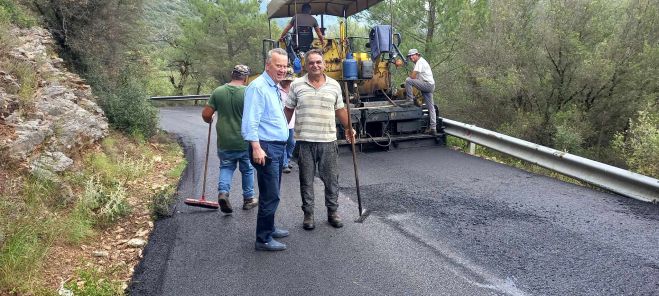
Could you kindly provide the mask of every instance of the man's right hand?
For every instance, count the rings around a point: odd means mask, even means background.
[[[267,156],[265,152],[260,146],[259,142],[250,142],[250,144],[252,148],[252,162],[259,165],[264,166],[266,162],[266,158]]]
[[[202,111],[202,119],[207,123],[211,123],[213,120],[213,116],[215,112],[215,110],[211,107],[206,105]]]

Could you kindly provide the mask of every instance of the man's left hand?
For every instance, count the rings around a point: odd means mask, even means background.
[[[356,132],[353,128],[345,130],[345,136],[346,140],[350,143],[354,143],[355,141]]]

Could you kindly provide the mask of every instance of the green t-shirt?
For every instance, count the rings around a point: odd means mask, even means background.
[[[242,137],[241,132],[241,125],[244,101],[245,86],[236,86],[225,84],[215,89],[207,103],[207,105],[215,109],[218,115],[216,127],[217,137],[217,148],[224,150],[245,150],[249,147]]]

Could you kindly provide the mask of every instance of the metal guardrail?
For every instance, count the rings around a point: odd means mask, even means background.
[[[211,95],[187,95],[183,96],[156,96],[150,97],[151,100],[158,101],[180,101],[193,100],[195,101],[208,99]]]
[[[469,141],[470,145],[470,154],[474,153],[475,147],[473,143],[484,146],[543,167],[609,190],[625,196],[644,201],[655,203],[659,202],[659,180],[595,161],[540,145],[474,126],[444,118],[443,121],[445,133]]]

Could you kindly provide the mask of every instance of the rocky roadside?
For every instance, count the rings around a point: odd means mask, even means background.
[[[12,28],[10,34],[16,37],[16,46],[9,50],[9,64],[23,70],[19,71],[0,68],[0,156],[28,169],[33,173],[40,171],[46,173],[63,171],[73,164],[72,157],[109,134],[108,122],[98,105],[89,85],[79,76],[68,71],[62,59],[58,57],[52,47],[54,42],[49,32],[42,28],[34,27],[29,29]],[[33,88],[33,94],[23,95],[20,89]],[[25,77],[20,77],[14,72],[20,72]]]
[[[177,187],[178,177],[168,175],[169,172],[183,161],[182,155],[174,161],[158,156],[164,153],[164,146],[157,144],[150,144],[154,157],[155,164],[148,176],[142,179],[126,184],[130,191],[127,199],[132,209],[131,213],[110,226],[98,232],[78,246],[63,245],[53,246],[44,261],[49,263],[43,269],[44,283],[48,288],[65,292],[62,288],[65,283],[74,283],[81,287],[86,284],[76,279],[76,270],[95,270],[106,276],[105,280],[116,283],[121,282],[122,290],[126,289],[131,279],[134,269],[142,257],[142,251],[147,242],[154,225],[151,207],[152,197],[158,192],[168,187]]]
[[[90,87],[79,75],[68,71],[64,62],[56,53],[52,36],[43,28],[34,27],[27,29],[11,28],[10,36],[15,37],[11,47],[0,54],[0,159],[3,163],[0,167],[0,195],[8,197],[7,203],[15,202],[21,209],[25,206],[16,194],[29,174],[39,176],[60,185],[60,189],[65,190],[69,202],[82,193],[62,182],[60,174],[79,170],[85,155],[101,150],[99,142],[110,133],[108,122],[98,105]],[[99,271],[113,283],[121,282],[125,286],[131,278],[134,268],[141,258],[143,248],[153,227],[153,219],[151,205],[153,195],[165,188],[176,188],[178,177],[167,173],[184,161],[181,155],[177,157],[165,157],[169,143],[146,143],[153,158],[149,161],[154,164],[146,177],[127,183],[127,201],[131,209],[129,215],[87,237],[80,246],[57,243],[48,247],[48,252],[43,259],[36,282],[61,295],[67,295],[67,291],[61,288],[65,283],[86,284],[77,279],[76,272],[82,269],[91,269]],[[0,248],[5,239],[0,227]]]

